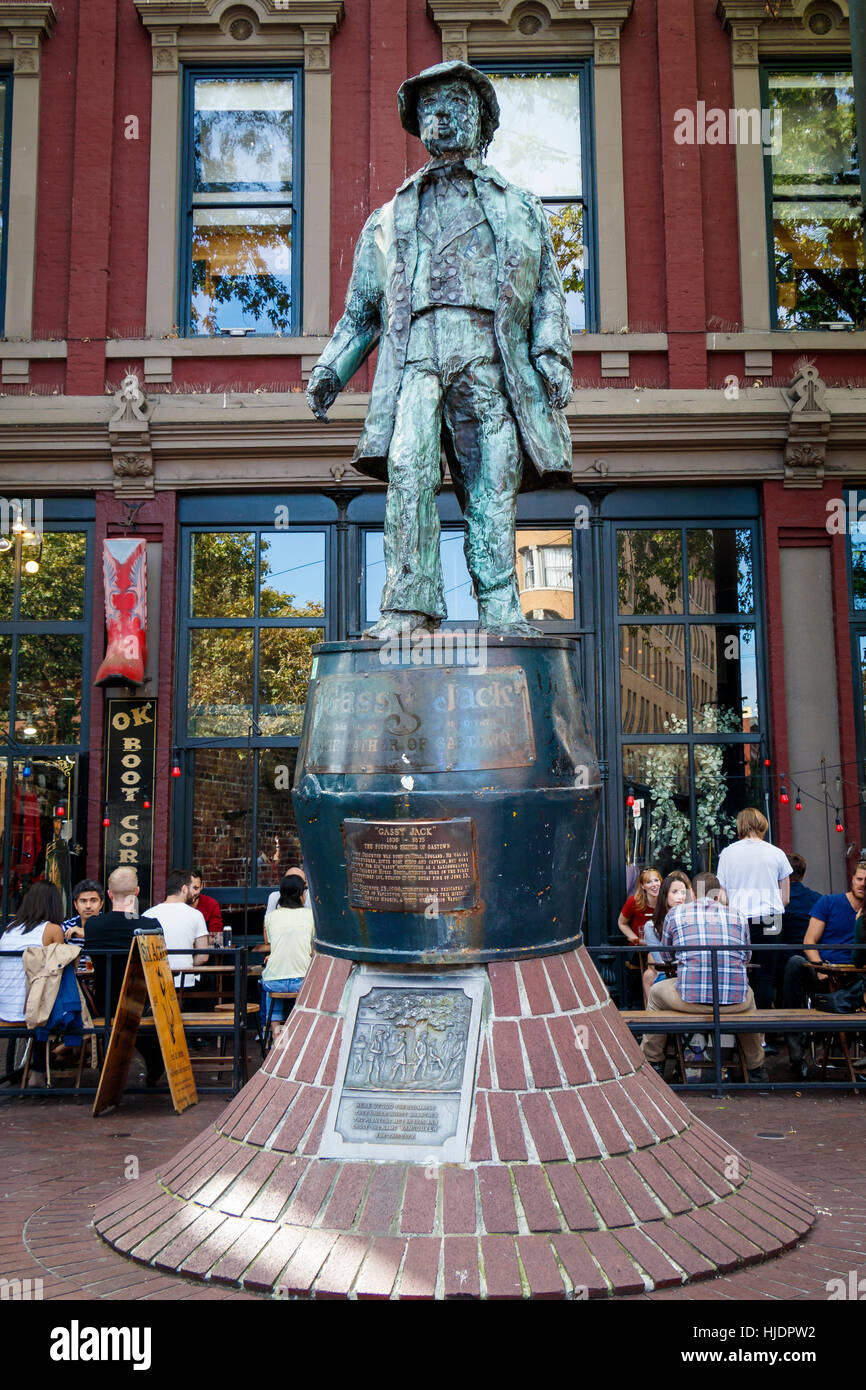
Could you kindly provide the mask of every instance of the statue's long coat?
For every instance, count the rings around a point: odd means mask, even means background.
[[[571,441],[564,413],[549,406],[546,385],[533,364],[541,353],[551,354],[572,372],[571,335],[563,290],[544,210],[538,198],[510,184],[491,167],[467,160],[483,210],[494,234],[498,268],[498,293],[494,326],[509,396],[525,453],[539,474],[571,472]],[[344,387],[378,342],[380,352],[366,421],[353,460],[359,470],[380,479],[387,478],[387,461],[410,333],[412,284],[417,257],[420,185],[423,169],[406,180],[392,200],[370,216],[357,244],[345,310],[318,365],[332,369]],[[538,485],[538,479],[525,476],[525,486]]]

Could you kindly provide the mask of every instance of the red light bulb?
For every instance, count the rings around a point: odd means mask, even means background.
[[[626,800],[626,805],[630,808],[634,806],[635,800],[634,794],[632,789],[630,787]]]
[[[844,833],[844,828],[841,821],[838,817],[837,819],[835,828],[838,833]]]
[[[65,807],[61,805],[57,807],[56,818],[61,819],[65,817]]]
[[[795,811],[802,811],[802,804],[800,799],[798,795],[795,805]]]
[[[172,767],[172,777],[177,778],[181,776],[181,770],[179,765],[176,762]]]
[[[108,828],[110,825],[110,818],[107,816],[105,816],[102,822],[103,828]]]
[[[780,800],[781,804],[788,804],[790,799],[787,791],[783,788],[780,794]]]
[[[766,767],[770,767],[771,765],[771,761],[768,757],[764,759],[764,766]]]
[[[143,809],[148,810],[151,808],[151,802],[148,800],[143,800]]]

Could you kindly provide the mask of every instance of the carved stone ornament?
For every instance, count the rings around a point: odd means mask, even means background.
[[[800,362],[786,392],[790,407],[788,434],[785,452],[785,487],[820,487],[823,483],[826,448],[832,418],[826,404],[826,389],[815,366],[807,362]]]
[[[127,453],[113,455],[113,465],[115,473],[121,477],[138,477],[150,475],[153,471],[151,455],[144,453],[138,454]]]
[[[124,377],[119,390],[115,394],[115,411],[110,420],[110,427],[120,424],[139,423],[147,424],[152,410],[152,406],[141,386],[138,377],[134,372]]]
[[[41,45],[43,40],[51,36],[56,20],[53,4],[37,0],[29,4],[9,3],[5,0],[0,0],[0,29],[8,30],[11,35],[13,67],[14,74],[24,76],[39,76],[40,67]]]
[[[115,408],[108,425],[108,436],[111,449],[115,491],[127,495],[152,496],[154,491],[153,468],[149,423],[153,408],[135,373],[129,373],[124,378],[114,398]]]
[[[515,4],[513,0],[427,0],[427,9],[442,35],[442,61],[474,61],[477,56],[492,57],[494,52],[504,57],[525,58],[530,52],[534,57],[551,48],[556,57],[563,57],[573,52],[588,53],[590,41],[596,63],[611,67],[619,64],[619,31],[632,12],[633,0],[534,0],[529,4]]]
[[[341,23],[344,13],[343,0],[248,0],[245,5],[228,10],[223,0],[133,0],[141,21],[152,34],[154,46],[154,72],[171,70],[172,55],[158,56],[157,35],[171,25],[174,30],[174,60],[176,65],[178,52],[186,43],[197,48],[203,42],[218,49],[244,42],[258,34],[286,37],[286,32],[295,29],[295,39],[299,38],[298,29],[314,24],[324,31],[324,55],[327,68],[327,46],[330,35]],[[304,66],[313,66],[307,59]]]

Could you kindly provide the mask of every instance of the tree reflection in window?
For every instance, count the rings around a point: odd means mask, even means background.
[[[618,585],[620,612],[639,614],[683,613],[683,542],[681,529],[659,530],[638,528],[618,530]],[[691,529],[687,533],[686,558],[690,612],[751,612],[754,604],[751,530],[730,528]]]
[[[191,200],[187,207],[190,295],[187,309],[191,333],[214,334],[222,331],[247,330],[264,333],[290,333],[297,327],[292,288],[292,260],[297,218],[293,184],[294,78],[246,73],[242,76],[195,75],[191,82],[191,128],[187,156],[187,176]]]
[[[325,619],[325,546],[322,532],[284,532],[194,533],[191,542],[191,607],[193,619],[250,618],[250,625],[193,627],[190,636],[188,731],[190,737],[245,737],[254,718],[265,735],[299,736],[311,668],[311,648],[324,637],[320,624],[283,623],[260,627],[259,622],[293,618]],[[253,690],[256,654],[258,661],[258,691]],[[258,604],[256,593],[256,552],[258,556]]]
[[[571,328],[580,332],[586,327],[586,278],[585,229],[586,199],[582,163],[581,118],[582,75],[578,72],[547,71],[489,72],[500,106],[500,124],[489,150],[490,163],[510,181],[541,198],[549,222],[554,251],[563,281]]]
[[[866,322],[866,286],[862,207],[860,199],[853,82],[851,71],[828,70],[808,72],[775,69],[768,72],[769,100],[774,119],[775,140],[772,155],[772,214],[778,327],[807,329],[838,321],[860,327]]]

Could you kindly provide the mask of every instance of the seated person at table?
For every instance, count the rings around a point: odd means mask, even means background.
[[[803,883],[807,866],[804,857],[792,852],[788,857],[792,867],[790,882],[789,900],[783,912],[781,941],[793,944],[802,944],[804,940],[815,905],[822,896]]]
[[[32,884],[25,894],[17,911],[0,935],[0,1022],[11,1024],[24,1024],[27,984],[21,953],[29,947],[62,943],[64,939],[60,923],[63,913],[63,903],[60,893],[53,884],[40,880]],[[30,1084],[45,1084],[45,1044],[33,1041]]]
[[[645,924],[651,920],[656,907],[662,880],[658,871],[650,866],[640,872],[633,894],[628,897],[618,918],[618,927],[632,944],[644,945]],[[628,957],[629,961],[638,964],[641,958]],[[650,982],[656,977],[654,968]],[[646,1000],[646,986],[644,992],[644,1004]],[[648,976],[648,971],[644,971],[644,976]]]
[[[302,904],[306,886],[303,876],[291,873],[282,878],[277,908],[265,916],[264,929],[265,942],[270,945],[271,953],[263,971],[260,983],[262,1016],[267,1019],[269,1003],[273,1005],[271,1019],[274,1040],[280,1035],[285,1015],[284,1006],[286,1001],[281,999],[269,1000],[268,995],[273,992],[285,993],[299,991],[312,958],[314,927],[313,912]]]
[[[83,929],[85,953],[99,949],[117,953],[110,955],[96,954],[92,956],[93,969],[92,992],[97,1014],[104,1012],[107,1022],[113,1017],[121,990],[130,948],[136,928],[140,925],[138,910],[139,885],[135,868],[131,866],[119,866],[108,878],[107,890],[111,911],[86,919]],[[146,1037],[139,1033],[135,1046],[145,1062],[147,1085],[155,1085],[163,1070],[160,1048],[156,1037]],[[70,931],[70,940],[82,934],[81,929]],[[109,982],[109,960],[110,964],[110,986],[107,999],[106,993]]]
[[[651,920],[646,922],[644,928],[644,944],[658,947],[661,943],[663,925],[668,912],[674,907],[692,899],[693,895],[691,883],[685,872],[676,870],[667,875],[658,892]],[[663,962],[662,956],[654,951],[649,957],[649,962],[643,976],[644,997],[646,1001],[650,989],[658,977],[658,968]]]
[[[728,906],[724,891],[715,875],[705,872],[696,876],[694,883],[696,898],[673,907],[666,915],[661,934],[662,956],[677,961],[677,978],[657,981],[649,991],[647,1011],[703,1012],[713,1004],[712,953],[686,948],[715,945],[733,948],[716,954],[720,1013],[724,1016],[755,1011],[754,997],[748,982],[746,966],[751,956],[748,924],[742,915]],[[750,1081],[767,1081],[763,1048],[758,1033],[743,1034],[743,1046]],[[642,1051],[660,1075],[663,1070],[666,1034],[645,1034],[641,1042]],[[666,878],[660,894],[661,899],[669,882]]]
[[[203,875],[201,869],[193,869],[190,888],[189,905],[200,912],[204,917],[208,933],[212,934],[223,931],[224,926],[219,902],[212,897],[203,893]]]
[[[305,892],[304,899],[304,905],[308,905],[308,899],[306,877],[305,871],[301,865],[294,865],[287,868],[283,877],[297,875],[303,880]],[[280,890],[278,889],[269,894],[265,911],[266,915],[273,911],[277,908],[280,894]]]
[[[193,871],[186,869],[171,870],[166,881],[166,896],[164,901],[148,909],[142,917],[156,919],[162,927],[171,970],[183,971],[207,963],[209,939],[206,922],[201,912],[189,904],[192,894]],[[183,975],[183,988],[190,988],[196,984],[200,977],[193,975]],[[181,973],[174,975],[175,988],[181,984]],[[194,957],[194,948],[198,953]]]
[[[103,912],[104,894],[101,884],[92,879],[84,879],[75,885],[73,892],[74,915],[62,922],[61,926],[65,936],[75,929],[81,928],[86,920]]]
[[[861,941],[862,911],[866,894],[866,861],[861,861],[855,868],[848,893],[824,895],[814,904],[804,940],[804,955],[791,955],[785,967],[783,985],[783,1007],[796,1009],[808,1007],[812,996],[828,992],[827,975],[815,968],[823,962],[862,965],[862,953],[841,949]],[[790,1034],[788,1038],[788,1051],[792,1069],[803,1072],[805,1034]]]

